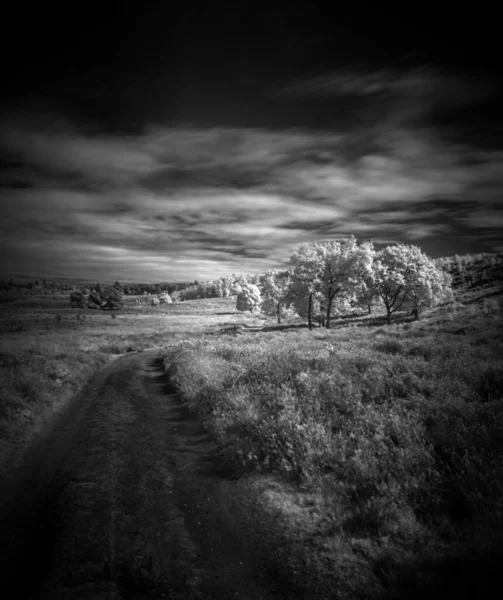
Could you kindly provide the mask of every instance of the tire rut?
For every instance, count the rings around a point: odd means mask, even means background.
[[[303,598],[302,592],[281,586],[269,574],[267,562],[262,556],[255,535],[259,523],[247,509],[241,488],[232,469],[222,463],[217,450],[200,423],[176,395],[170,392],[156,352],[150,351],[121,358],[97,374],[56,423],[50,435],[35,446],[3,504],[0,542],[4,551],[0,565],[3,571],[2,585],[24,598],[78,599],[99,598],[133,600],[157,598],[184,599],[245,599]]]

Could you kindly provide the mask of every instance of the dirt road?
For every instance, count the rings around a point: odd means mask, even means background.
[[[169,389],[156,352],[145,352],[123,357],[98,373],[60,416],[46,437],[32,448],[18,477],[3,494],[0,529],[0,585],[5,587],[2,597],[67,599],[197,599],[201,598],[246,599],[303,598],[302,594],[279,583],[264,556],[271,556],[271,548],[262,552],[261,524],[245,501],[238,482],[231,469],[223,465],[217,450],[198,421]]]

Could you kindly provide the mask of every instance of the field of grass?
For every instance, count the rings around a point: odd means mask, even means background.
[[[182,343],[165,357],[165,367],[183,397],[200,416],[226,456],[250,481],[264,510],[271,514],[271,526],[283,540],[277,568],[287,577],[296,572],[300,581],[323,597],[345,598],[376,597],[399,598],[439,594],[443,584],[449,586],[449,599],[469,586],[467,567],[476,582],[473,592],[488,584],[490,570],[495,577],[502,557],[503,525],[503,320],[499,301],[486,302],[481,294],[480,303],[437,309],[415,323],[405,318],[391,326],[379,325],[379,317],[362,316],[340,321],[334,330],[267,327],[265,332],[242,331],[241,336],[197,339]],[[462,572],[453,576],[450,570],[452,561],[458,561]],[[493,558],[477,563],[472,559],[486,554]]]
[[[333,330],[317,328],[311,331],[295,319],[281,326],[235,310],[235,299],[208,299],[151,307],[145,298],[126,298],[125,310],[114,313],[70,308],[68,296],[24,297],[0,306],[0,481],[14,472],[29,441],[43,431],[52,417],[79,390],[95,370],[127,352],[159,348],[172,381],[222,449],[223,458],[236,467],[279,544],[272,545],[278,579],[293,577],[323,598],[387,598],[452,597],[462,591],[479,595],[497,573],[503,556],[503,398],[501,281],[491,280],[490,286],[466,285],[456,292],[456,306],[435,309],[416,322],[401,314],[391,326],[385,326],[383,314],[356,314],[335,321]],[[225,329],[239,323],[256,326],[256,330],[244,328],[227,336]]]
[[[236,312],[232,300],[214,300],[203,302],[190,302],[152,307],[145,303],[145,298],[127,297],[125,310],[115,313],[71,308],[68,294],[49,296],[31,296],[0,304],[0,482],[15,471],[29,442],[47,427],[53,414],[59,412],[65,404],[85,383],[96,370],[123,354],[153,348],[163,348],[180,340],[200,335],[203,331],[235,322],[255,321]]]

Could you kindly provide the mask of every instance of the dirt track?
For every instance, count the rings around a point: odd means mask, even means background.
[[[275,553],[251,504],[247,506],[242,486],[219,458],[218,452],[197,420],[169,389],[156,352],[145,352],[121,358],[97,374],[54,424],[49,434],[32,448],[17,480],[4,495],[0,531],[1,563],[0,585],[12,589],[1,597],[72,599],[149,599],[153,598],[192,599],[201,598],[236,599],[303,598],[302,594],[279,583],[265,557]]]

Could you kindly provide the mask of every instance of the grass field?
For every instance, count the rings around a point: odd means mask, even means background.
[[[297,572],[298,580],[324,597],[350,598],[371,597],[453,597],[469,588],[476,595],[497,578],[503,537],[503,323],[500,300],[480,294],[478,304],[469,293],[466,305],[459,294],[456,309],[439,308],[415,323],[404,316],[393,326],[382,325],[382,316],[362,316],[341,320],[333,330],[286,327],[259,332],[243,331],[240,336],[201,339],[183,343],[165,358],[166,368],[183,396],[202,419],[227,456],[251,482],[264,511],[271,515],[271,527],[282,540],[278,568],[286,578]]]
[[[31,296],[7,303],[0,303],[0,480],[15,471],[30,440],[44,430],[51,418],[84,384],[94,371],[123,354],[154,348],[162,348],[177,341],[201,335],[202,331],[238,321],[256,322],[236,312],[233,301],[217,300],[202,302],[191,302],[153,307],[144,304],[138,305],[141,298],[127,297],[125,310],[115,313],[70,308],[69,295],[59,296]]]
[[[164,355],[165,367],[179,391],[221,447],[224,458],[240,470],[280,546],[273,549],[279,579],[293,577],[325,598],[387,598],[452,597],[462,591],[479,595],[497,574],[503,553],[503,395],[501,285],[491,286],[490,293],[481,288],[460,290],[455,308],[439,307],[415,322],[403,314],[389,327],[382,314],[354,315],[335,321],[333,330],[309,329],[296,319],[282,326],[235,310],[235,299],[210,299],[151,307],[129,297],[124,311],[113,313],[69,308],[68,297],[30,297],[0,305],[0,478],[13,474],[29,441],[40,432],[97,368],[128,352],[157,347]],[[228,335],[219,331],[238,323],[263,327],[261,331],[242,329]]]

